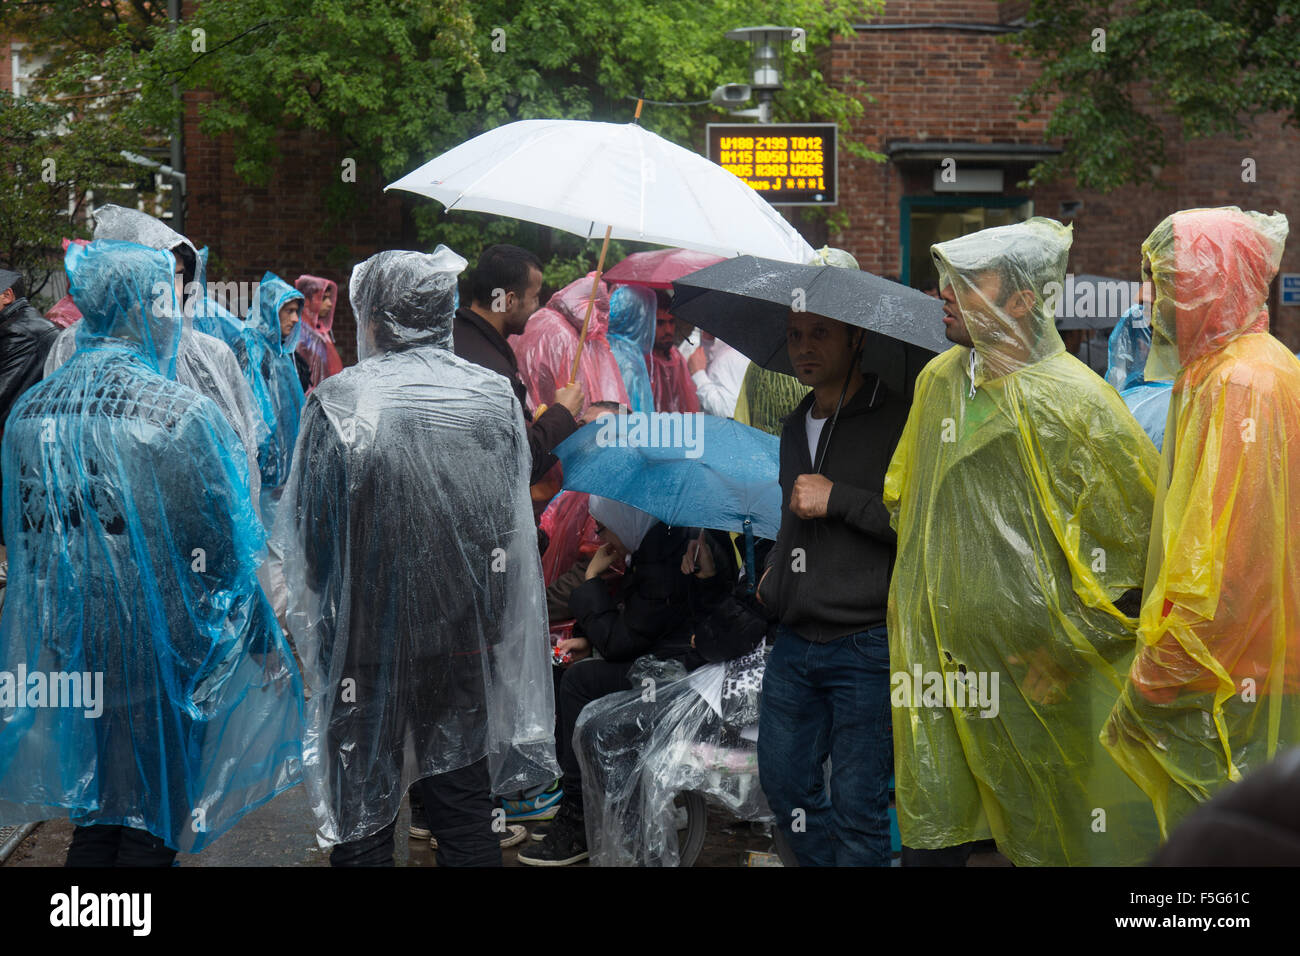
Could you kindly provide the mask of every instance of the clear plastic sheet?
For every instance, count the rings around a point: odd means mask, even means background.
[[[549,782],[559,775],[554,753],[554,704],[545,601],[528,485],[531,455],[508,380],[452,354],[451,347],[457,276],[466,261],[442,245],[433,253],[384,251],[355,267],[349,287],[358,325],[359,363],[322,382],[308,401],[275,536],[290,594],[288,621],[311,693],[304,746],[308,791],[322,845],[359,839],[391,823],[411,782],[487,759],[494,792],[515,792]]]
[[[1147,370],[1172,369],[1175,375],[1161,477],[1156,498],[1137,656],[1103,738],[1111,752],[1151,798],[1165,833],[1198,803],[1300,741],[1300,554],[1295,537],[1300,524],[1300,362],[1268,332],[1268,286],[1278,270],[1287,233],[1287,217],[1226,208],[1179,211],[1160,223],[1143,245],[1155,284],[1154,341]]]
[[[332,280],[305,274],[299,276],[294,285],[305,297],[301,315],[302,335],[297,350],[308,362],[310,372],[311,390],[326,378],[341,371],[343,365],[332,338],[332,325],[337,302],[337,284]],[[331,303],[328,309],[321,308],[327,293]]]
[[[288,477],[304,401],[304,396],[293,357],[301,332],[301,321],[296,323],[287,339],[282,341],[278,312],[289,300],[304,298],[302,294],[270,271],[262,279],[234,351],[242,371],[254,394],[267,430],[258,452],[262,484],[261,513],[268,526],[273,526],[277,501]]]
[[[198,853],[251,809],[301,780],[302,683],[291,652],[257,583],[256,570],[266,536],[250,501],[246,457],[229,453],[237,438],[215,404],[171,380],[181,329],[179,307],[170,293],[159,307],[157,285],[172,290],[173,256],[132,243],[102,240],[66,253],[72,293],[84,315],[80,349],[56,373],[27,392],[15,407],[3,440],[4,502],[9,578],[0,631],[0,671],[57,676],[68,693],[79,676],[83,694],[65,693],[59,706],[0,706],[0,824],[47,819],[68,811],[75,823],[124,825],[149,831],[175,849]]]
[[[654,411],[652,393],[646,355],[653,349],[656,314],[656,298],[654,292],[643,287],[623,285],[616,288],[610,297],[610,308],[608,342],[622,376],[632,412],[647,413]]]
[[[553,403],[555,391],[569,382],[591,291],[593,274],[588,274],[556,292],[544,307],[531,316],[522,335],[511,337],[510,342],[518,360],[519,374],[526,387],[533,409]],[[577,417],[581,419],[591,403],[601,401],[629,403],[622,376],[607,339],[609,295],[604,281],[597,285],[597,293],[579,363],[578,380],[585,392],[584,406]]]
[[[632,690],[603,697],[584,708],[575,727],[575,747],[582,773],[584,812],[591,863],[598,866],[677,866],[680,860],[673,802],[678,793],[695,792],[742,820],[764,820],[772,817],[758,782],[756,727],[766,648],[761,645],[749,654],[727,662],[707,665],[683,676],[680,662],[639,659],[628,674]]]
[[[1056,222],[1036,220],[987,230],[933,246],[943,287],[952,286],[975,347],[973,385],[971,349],[955,346],[929,363],[919,376],[908,422],[888,471],[883,496],[899,538],[888,607],[898,817],[904,845],[922,849],[945,848],[992,836],[1015,865],[1138,865],[1154,850],[1158,834],[1150,803],[1100,746],[1100,732],[1136,649],[1136,590],[1142,587],[1158,460],[1154,447],[1111,387],[1063,348],[1041,289],[1063,280],[1071,232]]]

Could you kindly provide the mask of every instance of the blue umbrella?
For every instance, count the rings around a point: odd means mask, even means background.
[[[565,488],[619,500],[674,526],[705,528],[745,534],[748,578],[752,583],[753,535],[776,540],[783,502],[779,481],[779,438],[731,420],[704,414],[652,413],[604,416],[578,430],[554,450],[563,465]]]

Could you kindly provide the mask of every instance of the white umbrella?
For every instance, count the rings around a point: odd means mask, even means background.
[[[554,227],[591,239],[608,232],[612,238],[682,247],[727,257],[745,254],[805,264],[814,250],[785,219],[741,179],[712,162],[637,125],[567,120],[524,120],[490,130],[441,155],[385,188],[406,190],[433,198],[451,209],[493,213]]]

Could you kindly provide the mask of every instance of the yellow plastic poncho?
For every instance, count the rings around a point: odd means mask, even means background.
[[[991,837],[1016,865],[1117,865],[1143,862],[1158,842],[1150,804],[1100,747],[1099,731],[1122,686],[1135,645],[1136,616],[1144,566],[1158,460],[1156,450],[1114,389],[1066,351],[1052,321],[1051,282],[1063,282],[1072,232],[1055,221],[1037,218],[932,246],[944,288],[951,285],[975,348],[953,347],[928,364],[917,380],[912,411],[886,477],[883,496],[899,538],[888,608],[898,816],[904,846],[935,850]]]
[[[1111,753],[1152,799],[1163,833],[1222,785],[1271,760],[1280,749],[1300,743],[1300,395],[1300,362],[1268,332],[1268,285],[1278,270],[1288,226],[1286,218],[1228,208],[1181,211],[1165,219],[1142,245],[1154,279],[1153,340],[1147,375],[1174,378],[1151,540],[1137,654],[1127,684],[1103,736]]]

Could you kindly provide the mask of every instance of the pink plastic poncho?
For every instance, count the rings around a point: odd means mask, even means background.
[[[70,293],[68,293],[51,307],[45,314],[46,319],[65,329],[70,327],[83,317],[81,311],[76,305]],[[84,246],[88,244],[88,240],[63,238],[62,247],[65,252],[73,243]]]
[[[332,280],[305,274],[299,276],[294,284],[296,289],[304,294],[305,299],[301,318],[302,332],[297,351],[308,362],[311,378],[309,391],[326,378],[341,371],[343,364],[332,339],[332,326],[337,300],[337,284]],[[326,311],[321,308],[324,294],[328,291],[331,302],[330,307]]]
[[[656,350],[651,351],[651,379],[655,410],[661,412],[699,413],[700,408],[695,385],[688,370],[686,359],[677,348],[671,348],[666,359]]]
[[[518,360],[520,377],[527,387],[529,399],[533,409],[553,402],[556,389],[569,382],[591,288],[593,274],[587,274],[555,293],[546,305],[531,316],[523,334],[511,338],[511,345]],[[579,366],[578,381],[583,387],[586,399],[580,417],[592,402],[607,401],[628,405],[628,398],[619,368],[607,340],[609,298],[607,287],[602,280],[599,285]]]

